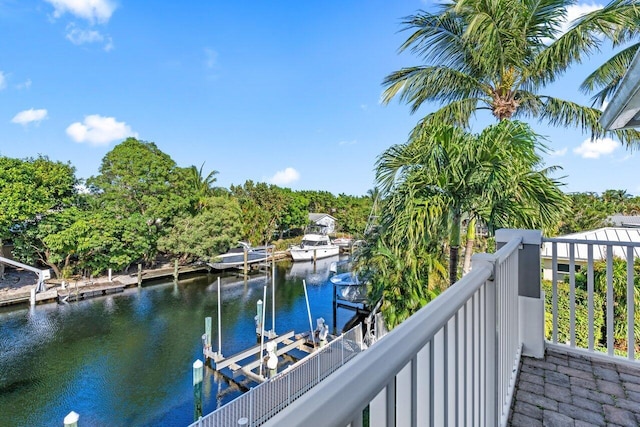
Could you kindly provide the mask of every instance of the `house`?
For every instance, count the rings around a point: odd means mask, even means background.
[[[640,127],[640,51],[637,52],[626,73],[623,77],[614,95],[608,104],[599,121],[604,128],[610,130]]]
[[[614,227],[626,227],[624,228],[640,227],[640,216],[634,215],[628,215],[616,214],[608,217],[606,221],[609,224]]]
[[[629,242],[640,243],[640,228],[630,227],[605,227],[599,229],[566,235],[557,237],[560,240],[565,239],[589,241],[592,247],[593,257],[593,261],[605,260],[607,256],[607,243],[612,245],[613,256],[619,258],[626,258],[626,248],[621,246],[613,246],[617,243],[624,242]],[[559,274],[558,278],[561,280],[570,272],[570,243],[565,243],[557,242],[557,270]],[[541,257],[543,266],[543,278],[547,280],[552,280],[552,242],[545,242],[542,247]],[[575,247],[574,263],[576,272],[583,268],[588,264],[588,259],[587,244],[574,243]],[[634,258],[640,257],[640,248],[634,248]]]
[[[335,227],[336,219],[329,214],[321,213],[309,213],[308,218],[309,218],[309,222],[312,226],[316,226],[320,228],[322,234],[331,234],[335,232]]]

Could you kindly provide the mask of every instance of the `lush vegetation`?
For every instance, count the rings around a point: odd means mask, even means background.
[[[265,243],[296,232],[301,233],[308,224],[308,213],[313,212],[329,213],[337,219],[338,231],[356,235],[363,233],[372,204],[369,196],[356,197],[343,194],[335,196],[327,192],[299,191],[251,181],[226,189],[215,186],[217,171],[203,173],[203,165],[181,168],[153,143],[129,138],[113,148],[103,159],[98,174],[86,180],[86,191],[80,191],[73,166],[44,158],[22,159],[0,158],[0,239],[14,243],[14,256],[25,263],[47,265],[59,277],[100,275],[110,268],[115,271],[126,270],[133,264],[153,265],[161,258],[173,258],[185,263],[200,260],[206,261],[234,246],[238,240],[247,240],[255,244]]]
[[[404,19],[404,30],[410,34],[399,50],[414,52],[425,64],[394,71],[384,79],[383,101],[388,102],[397,97],[416,113],[425,102],[439,107],[419,120],[406,143],[392,146],[378,158],[377,179],[384,202],[382,220],[357,263],[371,278],[373,286],[372,298],[383,298],[383,311],[389,325],[393,327],[426,303],[443,288],[459,278],[459,253],[462,242],[466,240],[464,271],[468,269],[470,256],[475,244],[475,224],[486,224],[489,233],[497,227],[533,227],[553,232],[605,219],[601,213],[590,212],[583,218],[572,218],[568,212],[578,197],[567,198],[559,190],[560,183],[550,178],[554,168],[543,168],[540,155],[545,148],[531,127],[515,120],[537,119],[559,127],[576,127],[596,138],[609,133],[598,122],[603,101],[615,91],[639,45],[634,43],[640,31],[640,10],[634,2],[615,0],[603,8],[582,16],[563,29],[570,1],[554,0],[548,2],[456,0],[441,3],[436,12],[421,11]],[[592,106],[585,106],[544,93],[546,88],[569,69],[599,50],[606,42],[619,51],[583,83],[582,90],[595,92]],[[475,135],[468,132],[475,113],[488,110],[499,123]],[[640,142],[640,133],[634,130],[612,131],[612,136],[631,146]],[[467,225],[466,239],[462,238],[463,218]],[[448,265],[448,282],[442,275]]]

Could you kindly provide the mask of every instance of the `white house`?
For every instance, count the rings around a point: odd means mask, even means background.
[[[593,261],[605,260],[607,256],[607,245],[612,245],[613,257],[626,258],[626,248],[621,246],[615,246],[616,243],[627,242],[640,243],[640,228],[616,227],[605,227],[599,229],[556,237],[559,239],[584,240],[593,245]],[[557,247],[556,251],[557,255],[557,266],[560,280],[565,275],[569,273],[570,263],[570,243],[566,243],[556,242]],[[552,242],[543,243],[541,255],[543,266],[543,278],[547,280],[552,280]],[[587,266],[588,258],[588,244],[574,243],[574,262],[576,271]],[[634,257],[640,257],[640,246],[634,249]]]
[[[308,217],[310,224],[314,225],[320,228],[322,234],[330,234],[335,232],[335,227],[336,219],[329,214],[321,213],[309,213]]]

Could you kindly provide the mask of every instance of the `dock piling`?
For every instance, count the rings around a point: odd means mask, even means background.
[[[204,343],[205,349],[210,349],[211,347],[212,321],[212,317],[205,317],[205,341]]]
[[[138,268],[137,283],[138,287],[141,287],[142,279],[142,264],[140,263],[138,263]]]
[[[202,415],[202,393],[203,371],[204,364],[201,360],[197,359],[193,364],[193,376],[194,398],[194,421],[199,419]]]
[[[73,411],[72,411],[64,418],[63,423],[64,427],[78,427],[79,414]]]
[[[218,277],[217,280],[218,302],[217,300],[218,306],[218,353],[220,357],[222,357],[222,353],[221,344],[222,340],[221,335],[221,302],[220,281],[220,277]]]
[[[173,273],[174,281],[176,281],[177,283],[179,274],[178,267],[178,260],[177,258],[174,262],[174,271]]]

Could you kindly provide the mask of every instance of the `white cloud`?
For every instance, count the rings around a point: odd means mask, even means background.
[[[67,27],[67,31],[66,38],[74,44],[79,45],[89,43],[101,42],[104,40],[104,36],[98,31],[94,30],[86,30],[78,28],[72,25]]]
[[[6,79],[6,77],[3,71],[0,71],[0,90],[1,90],[5,89],[7,84]]]
[[[589,13],[603,8],[605,6],[598,4],[594,3],[588,4],[585,3],[581,4],[575,4],[567,6],[567,17],[566,21],[562,24],[560,30],[561,32],[558,36],[562,35],[568,31],[571,24],[574,20],[584,15]]]
[[[96,22],[103,23],[108,22],[111,16],[117,7],[115,3],[109,0],[44,0],[54,7],[53,17],[58,18],[67,13],[79,18],[84,19],[92,24]]]
[[[549,152],[549,155],[555,157],[559,157],[564,156],[567,152],[568,151],[567,147],[564,147],[564,148],[557,150],[553,150]]]
[[[75,45],[80,45],[90,43],[104,43],[104,50],[109,51],[113,49],[113,42],[111,37],[103,35],[101,32],[93,29],[83,29],[79,28],[73,23],[66,26],[67,33],[65,37]]]
[[[582,142],[580,146],[573,149],[573,152],[584,158],[589,158],[596,159],[603,155],[611,154],[616,149],[620,146],[620,143],[610,138],[603,138],[595,141],[588,139]]]
[[[17,84],[16,87],[19,90],[25,89],[29,89],[31,87],[32,83],[31,79],[28,79],[22,83]]]
[[[107,145],[114,140],[123,139],[130,136],[137,137],[137,133],[133,132],[129,125],[124,122],[117,122],[115,118],[111,117],[105,117],[98,115],[91,115],[86,116],[83,123],[77,122],[72,124],[66,129],[66,133],[75,141],[79,143],[86,142],[93,146]]]
[[[38,123],[43,120],[47,118],[48,113],[46,109],[40,109],[34,110],[32,107],[31,109],[22,111],[17,114],[12,118],[11,122],[25,126],[29,124],[34,122]]]
[[[275,185],[284,185],[289,184],[296,181],[301,177],[298,171],[291,167],[287,167],[287,168],[281,171],[276,172],[274,176],[270,180],[271,183]]]

